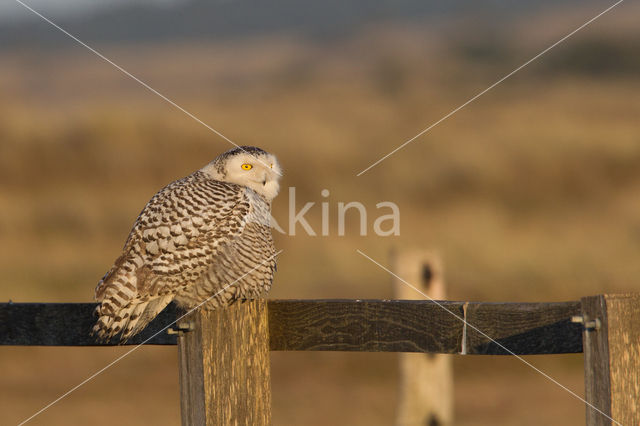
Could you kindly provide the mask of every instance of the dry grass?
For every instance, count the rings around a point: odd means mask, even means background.
[[[363,176],[355,178],[357,172],[522,62],[508,55],[494,68],[447,51],[447,46],[410,32],[362,36],[340,46],[307,45],[281,40],[220,45],[101,47],[110,57],[239,143],[258,145],[278,154],[285,169],[284,187],[296,186],[299,203],[323,201],[319,192],[327,187],[334,212],[338,201],[362,200],[373,213],[376,201],[393,200],[402,209],[400,238],[358,237],[356,222],[345,238],[277,235],[277,245],[284,249],[272,298],[390,297],[389,277],[355,253],[356,247],[385,262],[390,247],[437,247],[444,256],[451,299],[541,301],[574,299],[593,293],[637,290],[640,273],[640,135],[637,125],[640,83],[627,77],[603,78],[551,73],[543,67],[531,67]],[[147,199],[161,186],[202,166],[229,145],[87,53],[76,51],[4,53],[0,79],[0,258],[1,300],[54,302],[91,300],[94,285],[117,255],[132,222]],[[390,424],[396,390],[393,354],[278,354],[273,355],[275,424]],[[144,348],[40,417],[34,424],[174,424],[178,421],[176,352],[168,348]],[[457,415],[460,425],[582,424],[584,409],[575,400],[510,358],[457,359]],[[9,422],[19,421],[117,356],[119,349],[2,348],[1,410]],[[581,356],[532,359],[575,390],[581,389]],[[279,197],[273,211],[280,223],[287,222],[286,196]],[[319,230],[318,205],[307,218]]]

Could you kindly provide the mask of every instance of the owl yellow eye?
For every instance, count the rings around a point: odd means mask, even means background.
[[[241,168],[244,170],[251,170],[253,166],[251,164],[245,163],[246,164],[242,164]]]

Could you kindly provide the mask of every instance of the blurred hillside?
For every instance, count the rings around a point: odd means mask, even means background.
[[[445,2],[426,2],[418,0],[380,0],[373,2],[364,0],[308,2],[303,5],[296,0],[271,0],[267,2],[256,0],[140,0],[87,3],[76,0],[30,0],[25,3],[52,19],[63,27],[88,39],[97,41],[126,42],[208,39],[222,40],[286,34],[318,40],[334,40],[355,34],[368,26],[377,24],[438,23],[464,18],[480,18],[493,21],[504,21],[537,13],[552,6],[554,10],[593,7],[599,7],[602,3],[594,0],[584,1],[573,0],[539,1],[515,0],[506,4],[498,0],[491,0],[480,3],[469,0],[452,0]],[[49,37],[50,31],[30,12],[16,3],[0,6],[0,47],[6,42],[10,45],[37,42],[44,45],[60,44],[63,38]]]
[[[283,191],[274,204],[274,215],[282,225],[288,222],[288,187],[295,187],[298,209],[307,201],[317,202],[306,217],[318,232],[321,221],[320,201],[330,202],[331,237],[310,237],[298,226],[298,236],[276,235],[277,247],[284,248],[271,298],[390,298],[389,276],[356,254],[356,248],[385,263],[391,247],[436,247],[445,259],[450,299],[529,301],[566,300],[603,292],[638,291],[640,272],[640,90],[638,52],[640,33],[632,23],[640,8],[626,4],[553,51],[361,177],[357,173],[597,13],[598,7],[544,10],[509,21],[455,17],[443,22],[405,20],[398,25],[370,23],[338,39],[312,39],[273,34],[214,42],[204,37],[187,41],[177,37],[120,43],[90,32],[86,42],[239,144],[257,145],[277,154],[284,168]],[[135,217],[146,202],[160,187],[201,167],[230,145],[87,51],[42,24],[43,36],[5,46],[0,55],[0,300],[55,302],[90,301],[95,284],[118,254]],[[388,354],[273,354],[275,424],[390,424],[394,404],[394,357]],[[172,424],[178,421],[176,359],[172,348],[146,348],[33,422],[47,424],[93,423],[98,424]],[[458,425],[583,424],[584,407],[512,359],[456,359]],[[114,358],[117,350],[12,348],[1,350],[4,394],[0,407],[16,423]],[[359,237],[356,217],[350,217],[346,237],[336,237],[337,202],[362,201],[369,211],[369,230],[378,214],[374,204],[385,199],[397,203],[401,211],[400,237]],[[533,360],[581,393],[581,356]],[[41,42],[59,37],[59,48],[49,49]],[[496,386],[487,387],[483,376],[489,372]],[[138,30],[128,23],[122,35]],[[320,196],[323,189],[330,189],[329,199]]]

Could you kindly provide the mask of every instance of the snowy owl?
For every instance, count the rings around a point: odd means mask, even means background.
[[[271,202],[278,192],[281,169],[275,156],[256,147],[242,146],[225,152],[201,169],[186,177],[173,182],[154,195],[139,215],[128,237],[122,253],[96,287],[95,298],[100,303],[96,309],[98,319],[92,331],[102,340],[110,340],[119,334],[119,341],[125,341],[140,331],[165,307],[173,300],[181,307],[187,309],[193,308],[204,302],[203,308],[212,309],[227,305],[238,299],[258,298],[270,289],[276,265],[275,254],[270,225]]]

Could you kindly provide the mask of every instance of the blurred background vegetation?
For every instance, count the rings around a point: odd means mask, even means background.
[[[330,202],[331,237],[309,236],[298,226],[297,236],[275,235],[278,248],[284,248],[271,298],[390,298],[390,277],[354,252],[358,248],[386,264],[391,248],[421,247],[438,249],[444,259],[450,299],[492,301],[555,301],[608,292],[638,291],[640,243],[640,31],[637,27],[638,5],[625,3],[364,175],[355,177],[361,170],[610,5],[604,2],[489,2],[481,6],[461,0],[439,6],[412,1],[300,3],[287,0],[268,2],[114,2],[111,8],[92,9],[75,1],[56,1],[40,10],[99,51],[239,144],[257,145],[278,155],[285,171],[282,194],[274,203],[274,215],[281,225],[289,220],[287,187],[295,187],[297,203],[317,202],[306,217],[318,233],[321,221],[319,202]],[[19,302],[86,302],[92,300],[94,286],[118,254],[138,211],[160,187],[203,166],[230,145],[15,3],[0,9],[0,118],[0,300]],[[395,358],[394,354],[273,353],[274,425],[386,425],[392,422],[395,404]],[[37,418],[32,424],[177,424],[179,420],[176,348],[144,347]],[[456,425],[584,424],[584,406],[513,358],[456,358]],[[1,348],[0,410],[10,423],[18,423],[125,351],[120,348]],[[582,391],[582,356],[532,357],[531,361],[581,395]],[[371,232],[378,201],[395,201],[401,209],[401,236],[381,238]],[[360,201],[368,207],[370,236],[360,237],[357,217],[349,217],[346,237],[336,237],[337,202]],[[319,193],[325,188],[332,193],[326,200]]]

